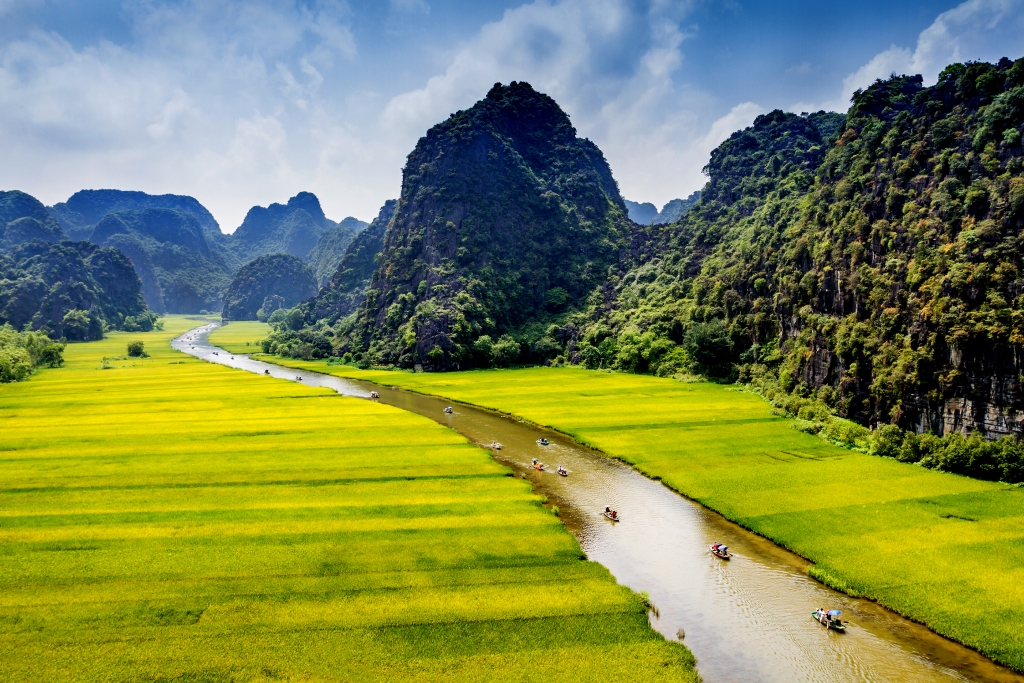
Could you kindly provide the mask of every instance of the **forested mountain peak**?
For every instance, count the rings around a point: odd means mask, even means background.
[[[257,256],[272,253],[289,253],[305,259],[316,246],[322,235],[336,224],[327,219],[316,196],[308,192],[299,192],[285,204],[273,203],[266,207],[255,206],[250,209],[243,222],[231,236],[232,248],[241,259],[251,259]]]
[[[128,210],[163,209],[176,210],[191,214],[205,230],[216,235],[222,234],[220,228],[213,216],[200,202],[193,197],[173,194],[153,195],[144,192],[107,189],[98,190],[82,190],[75,193],[65,202],[54,205],[50,210],[71,237],[78,239],[87,239],[93,228],[106,214]]]
[[[12,191],[0,191],[0,247],[6,246],[10,248],[22,243],[37,239],[52,242],[59,241],[65,237],[64,233],[57,221],[48,213],[45,206],[34,197],[23,192],[16,190]]]
[[[498,337],[522,325],[579,305],[602,280],[609,265],[615,263],[629,227],[625,206],[604,156],[591,141],[577,137],[568,117],[551,98],[534,90],[529,84],[513,82],[506,86],[497,83],[480,102],[431,128],[409,156],[403,175],[402,192],[359,320],[351,336],[352,347],[380,361],[409,366],[419,362],[438,369],[468,366],[476,362],[473,347],[480,337]]]

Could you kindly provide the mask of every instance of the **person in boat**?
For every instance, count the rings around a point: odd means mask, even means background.
[[[264,374],[268,375],[270,374],[269,369],[265,369],[264,372]]]
[[[563,466],[559,465],[557,469],[557,471],[560,475],[561,474],[565,473],[565,470]]]
[[[609,506],[606,506],[604,511],[606,515],[607,514],[611,514],[611,510]]]
[[[618,518],[617,511],[613,510],[610,512],[612,518],[616,519]]]

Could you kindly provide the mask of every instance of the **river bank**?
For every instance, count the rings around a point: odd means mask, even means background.
[[[274,362],[400,387],[502,411],[556,429],[597,448],[814,563],[810,574],[848,593],[865,596],[1014,668],[1024,668],[1024,645],[1017,634],[1017,619],[1024,604],[1024,496],[1019,488],[932,471],[842,449],[788,427],[790,420],[774,415],[760,398],[732,387],[704,384],[684,384],[660,378],[559,368],[432,374],[360,370],[346,366],[273,358]]]
[[[525,482],[506,476],[508,469],[455,433],[408,411],[201,362],[171,349],[170,339],[199,323],[168,315],[163,332],[110,334],[102,341],[68,345],[64,368],[43,370],[24,382],[0,385],[0,681],[14,683],[45,681],[318,682],[495,680],[500,681],[655,681],[691,683],[697,680],[690,652],[649,629],[646,604],[595,562],[582,561],[580,546]],[[143,341],[148,357],[126,357],[128,341]]]
[[[580,540],[589,557],[606,565],[619,580],[635,590],[649,593],[661,616],[651,623],[670,639],[683,627],[687,645],[698,655],[698,669],[708,682],[736,680],[823,681],[1024,680],[978,655],[867,601],[836,594],[806,576],[809,563],[676,494],[665,487],[559,433],[545,431],[489,411],[457,403],[451,416],[442,412],[447,403],[439,398],[311,373],[309,365],[300,374],[302,382],[363,396],[376,389],[384,402],[428,416],[455,429],[482,446],[497,440],[506,446],[494,455],[524,475],[560,509],[564,523]],[[806,614],[823,603],[840,607],[854,624],[845,636],[829,638]],[[239,357],[228,364],[259,373],[268,368],[277,377],[295,380],[295,371]],[[737,551],[737,559],[725,566],[706,552],[708,543],[718,540]],[[570,470],[569,478],[531,470],[531,457],[539,457],[552,468],[561,463]],[[605,501],[614,503],[623,514],[623,522],[613,525],[599,515]],[[549,439],[550,445],[542,448],[534,442],[540,435]],[[226,362],[220,357],[205,356],[209,361]]]

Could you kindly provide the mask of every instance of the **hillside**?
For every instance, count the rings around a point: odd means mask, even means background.
[[[222,317],[226,320],[264,320],[278,308],[291,308],[298,303],[315,295],[318,289],[313,272],[300,258],[290,254],[270,254],[256,259],[240,268],[232,279],[225,293]]]
[[[222,256],[211,248],[204,229],[192,213],[166,209],[146,209],[141,211],[129,210],[106,214],[95,227],[89,239],[94,244],[117,247],[130,258],[140,276],[148,307],[159,313],[197,313],[203,310],[220,310],[222,292],[230,280],[232,269]]]
[[[70,341],[83,341],[103,338],[104,326],[114,329],[153,329],[154,317],[147,309],[141,291],[141,283],[129,259],[117,249],[99,247],[88,242],[63,242],[56,244],[35,240],[16,247],[8,253],[0,253],[0,325],[9,324],[19,331],[27,324],[34,330],[42,330],[52,339],[65,338]]]
[[[321,236],[316,245],[308,255],[308,262],[314,273],[319,286],[325,286],[330,280],[347,251],[348,247],[360,232],[367,228],[368,224],[353,217],[347,217],[334,226],[327,229]]]
[[[207,235],[222,235],[219,225],[212,215],[199,201],[192,197],[172,194],[152,195],[143,192],[106,189],[99,190],[82,190],[74,194],[65,202],[59,203],[49,208],[49,212],[61,225],[70,238],[79,240],[88,239],[97,223],[108,214],[127,210],[168,209],[192,214],[203,228]]]
[[[784,388],[819,398],[843,414],[865,424],[893,423],[914,431],[977,431],[989,437],[1021,433],[1021,346],[1024,336],[1020,238],[1024,211],[1021,134],[1024,123],[1024,62],[954,64],[943,71],[935,87],[923,87],[920,77],[894,77],[855,94],[846,119],[821,113],[805,117],[773,111],[715,149],[706,170],[710,178],[698,203],[678,224],[648,232],[649,263],[636,262],[618,278],[601,308],[592,309],[584,331],[573,335],[565,355],[592,365],[668,373],[688,368],[713,374],[774,375]]]
[[[285,204],[273,203],[267,207],[255,206],[250,209],[243,222],[231,235],[231,245],[235,254],[245,262],[259,256],[274,253],[289,253],[305,260],[317,245],[322,235],[337,224],[327,219],[316,196],[308,192],[299,192]]]
[[[622,199],[603,155],[592,142],[578,137],[567,116],[552,99],[524,83],[496,84],[483,100],[430,129],[407,158],[401,195],[358,320],[349,337],[349,348],[375,361],[410,367],[417,362],[438,370],[490,362],[488,349],[474,357],[474,345],[484,336],[487,342],[531,322],[579,305],[602,280],[608,266],[614,264],[630,226]]]
[[[66,237],[58,222],[47,211],[45,206],[32,196],[20,191],[0,191],[0,248],[11,248],[34,239],[41,239],[48,242],[58,242]]]
[[[383,248],[385,233],[397,207],[397,200],[388,200],[380,210],[378,216],[363,230],[353,238],[330,280],[325,284],[317,297],[304,307],[306,318],[310,320],[322,320],[331,325],[357,311],[365,300],[365,295],[377,266],[377,258]]]

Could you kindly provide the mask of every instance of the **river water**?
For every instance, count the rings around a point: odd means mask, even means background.
[[[648,594],[658,613],[651,616],[652,626],[667,638],[680,639],[696,654],[699,672],[707,683],[758,682],[799,683],[1006,681],[1024,683],[1024,677],[871,602],[839,594],[806,576],[808,562],[643,476],[617,460],[575,443],[571,438],[483,409],[455,403],[451,415],[443,411],[449,403],[442,399],[262,362],[212,346],[206,338],[216,323],[187,332],[172,343],[174,348],[205,360],[276,378],[332,389],[346,395],[368,399],[372,390],[380,392],[378,401],[431,418],[485,447],[497,440],[504,447],[491,453],[548,497],[589,558],[606,566],[620,583]],[[827,631],[809,616],[816,607],[839,608],[850,624],[845,635]],[[735,557],[729,562],[708,553],[710,543],[725,542]],[[620,512],[621,521],[614,523],[601,515],[606,504]],[[548,471],[538,473],[531,466],[534,457],[548,465]],[[568,478],[555,474],[557,464],[569,470]],[[536,443],[541,436],[551,441],[546,447]]]

